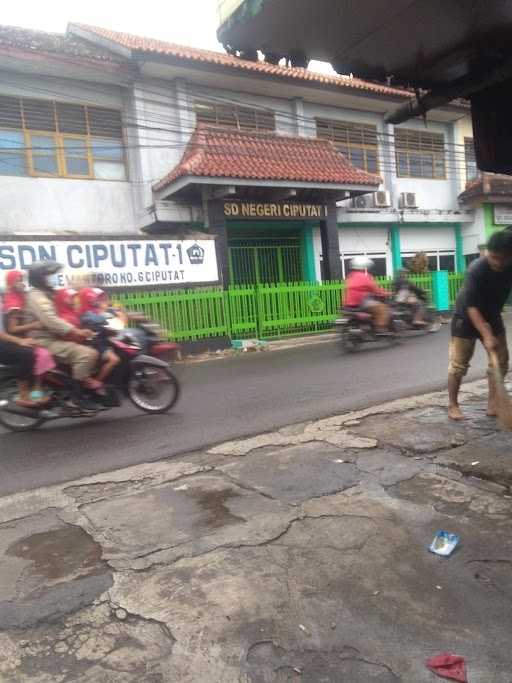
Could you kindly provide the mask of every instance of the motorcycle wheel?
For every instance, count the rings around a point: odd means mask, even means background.
[[[7,410],[8,404],[14,400],[18,393],[17,382],[13,379],[3,383],[0,387],[0,424],[11,432],[24,432],[34,430],[41,426],[45,422],[44,418],[37,415],[32,416],[15,413]]]
[[[348,327],[341,332],[341,348],[343,352],[348,353],[352,353],[360,350],[363,342],[362,338],[358,335],[351,335]]]
[[[127,391],[129,399],[139,409],[145,412],[155,414],[168,412],[177,402],[180,396],[181,389],[178,381],[169,368],[162,368],[149,365],[141,365],[132,374],[128,382]]]

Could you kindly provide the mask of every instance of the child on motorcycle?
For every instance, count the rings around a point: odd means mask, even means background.
[[[363,256],[353,257],[350,263],[351,272],[346,280],[345,293],[345,308],[359,308],[371,314],[377,334],[384,336],[390,334],[389,328],[391,317],[391,313],[388,305],[381,300],[389,298],[389,292],[379,287],[370,272],[375,263],[369,258]]]
[[[108,317],[104,311],[108,298],[105,292],[98,288],[84,288],[79,292],[80,308],[80,322],[82,326],[93,330],[96,334],[93,344],[100,355],[102,365],[97,377],[100,382],[104,382],[107,378],[114,370],[120,362],[120,358],[110,346],[108,342]]]

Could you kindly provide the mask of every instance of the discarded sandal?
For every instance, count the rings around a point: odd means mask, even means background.
[[[463,683],[467,683],[467,675],[464,657],[447,653],[442,653],[442,654],[431,657],[426,661],[426,667],[429,669],[439,677]]]

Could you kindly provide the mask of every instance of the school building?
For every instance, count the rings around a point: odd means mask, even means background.
[[[375,261],[377,275],[392,275],[402,262],[419,251],[427,252],[431,269],[462,272],[492,231],[512,221],[512,182],[508,177],[479,175],[475,164],[469,107],[459,101],[399,126],[384,124],[384,113],[412,96],[409,91],[348,76],[329,75],[275,62],[272,56],[239,56],[192,48],[90,26],[70,24],[65,34],[53,34],[4,26],[0,28],[0,234],[0,272],[49,254],[63,260],[69,273],[94,272],[98,283],[122,288],[335,280],[344,278],[350,258],[364,253]]]

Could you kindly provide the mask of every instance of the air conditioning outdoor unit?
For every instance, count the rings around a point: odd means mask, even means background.
[[[417,208],[416,194],[411,192],[401,192],[399,200],[399,204],[400,208],[407,209],[412,209]]]
[[[373,194],[373,204],[375,208],[382,208],[391,206],[390,194],[388,191],[378,191]]]
[[[353,198],[352,203],[353,208],[360,209],[365,209],[369,207],[370,201],[368,195],[361,195]]]

